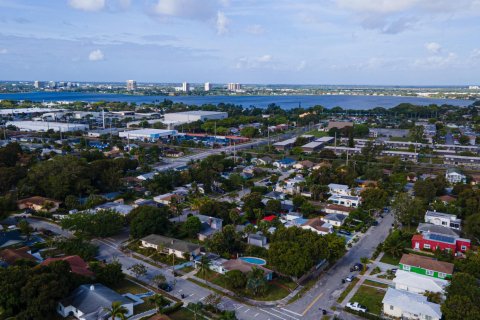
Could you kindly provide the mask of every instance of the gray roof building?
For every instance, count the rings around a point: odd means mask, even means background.
[[[166,248],[171,249],[178,251],[185,252],[192,252],[197,250],[201,248],[199,245],[181,240],[177,239],[154,234],[145,237],[140,240],[146,243],[152,244],[156,246],[162,246]]]

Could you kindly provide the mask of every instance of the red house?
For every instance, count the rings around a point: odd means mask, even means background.
[[[416,250],[429,250],[433,251],[439,248],[442,250],[448,250],[454,253],[461,252],[466,252],[471,246],[470,240],[462,238],[442,235],[431,233],[426,233],[422,234],[417,234],[412,237],[412,248]]]

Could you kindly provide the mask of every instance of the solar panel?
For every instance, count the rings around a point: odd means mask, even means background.
[[[454,244],[455,242],[455,238],[442,235],[434,234],[430,234],[429,238],[432,240],[448,243]]]

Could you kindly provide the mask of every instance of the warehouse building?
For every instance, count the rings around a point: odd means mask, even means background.
[[[298,138],[292,138],[290,139],[289,139],[277,142],[273,144],[273,147],[278,151],[284,151],[292,148],[294,145],[297,139]]]
[[[158,140],[162,138],[170,138],[176,136],[178,132],[175,130],[152,129],[151,129],[138,129],[140,130],[135,130],[120,132],[119,135],[122,138],[126,138],[134,140],[149,141],[153,142]]]
[[[82,131],[86,131],[90,128],[87,124],[65,123],[61,122],[27,121],[10,121],[6,123],[6,126],[14,126],[19,129],[17,130],[24,131],[45,132],[49,130],[52,130],[56,132],[65,132]]]
[[[186,112],[166,113],[164,116],[164,121],[169,122],[188,123],[197,121],[218,120],[224,119],[228,118],[228,112],[204,111],[188,111]]]

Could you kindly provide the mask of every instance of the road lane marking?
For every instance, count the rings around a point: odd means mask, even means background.
[[[279,308],[285,311],[301,317],[302,315],[303,317],[303,315],[292,311],[284,308]]]
[[[313,306],[323,295],[324,294],[323,292],[319,294],[307,307],[302,314],[303,317]]]
[[[256,317],[260,314],[258,313],[257,313],[253,316]]]
[[[271,310],[281,314],[290,318],[295,319],[293,320],[297,320],[299,319],[289,314],[282,312],[277,309],[274,308],[272,309]]]
[[[247,309],[243,312],[245,313],[249,311],[251,309]]]
[[[275,314],[262,309],[262,311],[273,316],[283,320],[288,320],[286,319],[281,317]]]

